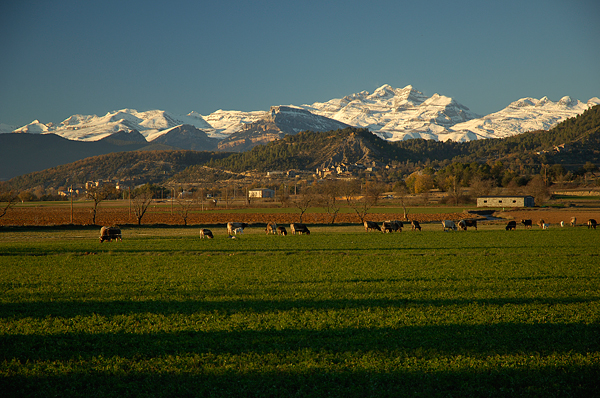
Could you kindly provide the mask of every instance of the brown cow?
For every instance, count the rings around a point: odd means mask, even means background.
[[[275,223],[268,223],[265,230],[266,234],[271,234],[269,233],[276,234],[277,232],[277,224]]]
[[[100,235],[100,243],[101,243],[106,240],[110,242],[112,242],[112,240],[121,241],[122,239],[121,231],[119,227],[115,226],[112,226],[108,227],[104,226],[101,228]]]
[[[546,224],[545,220],[544,219],[540,219],[537,224],[540,228],[544,229],[544,224]]]

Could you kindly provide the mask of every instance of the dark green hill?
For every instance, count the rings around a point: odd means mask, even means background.
[[[17,133],[0,134],[0,180],[6,180],[16,176],[43,170],[87,158],[108,153],[141,150],[175,149],[173,147],[148,143],[143,136],[136,131],[128,133],[118,132],[99,141],[87,142],[69,140],[54,134],[39,134]]]
[[[142,182],[159,183],[195,164],[203,164],[211,159],[225,157],[231,154],[219,152],[172,150],[162,151],[134,151],[113,153],[91,157],[67,164],[13,178],[8,182],[11,188],[19,191],[31,189],[40,186],[45,188],[52,187],[58,188],[68,186],[72,184],[82,184],[88,181],[105,180],[131,181],[133,183]]]

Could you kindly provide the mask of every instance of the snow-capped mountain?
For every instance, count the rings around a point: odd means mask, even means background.
[[[532,98],[524,98],[514,102],[502,110],[483,117],[454,125],[451,129],[457,133],[472,134],[472,139],[493,138],[502,138],[530,131],[550,129],[560,122],[583,113],[587,109],[600,104],[600,99],[595,97],[584,103],[566,96],[555,102],[545,97],[539,100]]]
[[[110,112],[103,116],[89,115],[73,115],[57,125],[41,123],[37,120],[14,131],[18,133],[53,133],[67,139],[81,141],[96,141],[111,135],[119,131],[125,131],[138,130],[149,141],[158,137],[166,130],[184,124],[188,124],[200,129],[213,129],[198,113],[193,112],[187,115],[176,115],[165,111],[157,110],[142,112],[132,109],[124,109],[118,111]]]
[[[302,106],[313,113],[341,121],[350,125],[367,128],[383,138],[390,140],[400,140],[408,138],[415,138],[438,139],[439,134],[448,134],[448,129],[453,125],[480,117],[452,99],[438,94],[428,97],[416,90],[410,85],[400,89],[395,89],[388,85],[384,85],[375,90],[372,94],[366,91],[350,95],[340,99],[333,99],[324,103],[316,103]]]
[[[395,141],[413,138],[440,140],[468,141],[477,139],[506,137],[528,131],[551,128],[565,119],[579,115],[590,107],[600,103],[600,98],[594,97],[585,103],[566,97],[554,102],[545,97],[539,100],[532,98],[522,98],[510,104],[504,109],[486,116],[477,115],[453,99],[439,94],[434,94],[429,97],[409,85],[403,88],[395,88],[384,84],[372,93],[364,91],[337,99],[298,106],[290,105],[284,109],[303,109],[302,120],[307,120],[311,115],[325,117],[348,125],[367,128],[382,138]],[[41,123],[37,120],[14,131],[33,133],[53,133],[71,140],[86,141],[97,141],[116,132],[137,130],[150,142],[167,133],[175,127],[186,124],[201,130],[210,137],[222,140],[235,138],[251,126],[269,119],[273,109],[281,109],[285,107],[273,107],[268,111],[256,111],[250,112],[218,110],[204,117],[195,111],[185,115],[178,115],[159,110],[140,112],[133,109],[124,109],[108,113],[104,116],[88,115],[74,115],[57,125]],[[292,126],[293,120],[283,130],[296,131],[305,129],[305,125]],[[9,132],[10,126],[2,125],[2,131]],[[261,141],[257,130],[253,139]]]

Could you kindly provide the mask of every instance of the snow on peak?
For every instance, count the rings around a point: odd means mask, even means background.
[[[40,121],[36,119],[30,123],[20,128],[14,130],[13,132],[18,133],[27,133],[36,134],[47,133],[50,129],[52,127],[52,123],[44,124],[40,122]]]
[[[341,99],[333,99],[324,103],[315,103],[311,105],[303,105],[304,108],[313,113],[343,122],[350,125],[368,128],[378,135],[387,137],[391,140],[400,140],[407,136],[414,137],[424,137],[436,139],[436,134],[455,124],[479,117],[464,106],[459,104],[452,99],[438,94],[428,97],[410,85],[400,88],[394,88],[387,84],[378,88],[371,94],[365,91],[347,96]]]
[[[206,132],[211,137],[222,139],[243,129],[244,125],[263,119],[271,114],[284,116],[306,112],[325,117],[353,126],[367,128],[377,135],[392,141],[414,138],[461,141],[485,138],[500,138],[528,131],[551,128],[564,119],[576,116],[591,107],[600,104],[600,98],[595,97],[583,103],[566,95],[555,103],[545,96],[540,99],[525,97],[511,103],[500,111],[481,117],[453,99],[437,93],[429,97],[409,85],[399,89],[385,84],[371,92],[362,91],[325,102],[316,102],[312,104],[276,106],[267,111],[256,111],[250,112],[218,110],[205,117],[196,112],[181,115],[159,110],[153,110],[142,112],[129,108],[108,112],[104,116],[74,114],[57,125],[42,123],[36,120],[18,129],[5,125],[0,126],[2,132],[41,133],[54,133],[68,139],[86,141],[95,141],[119,131],[139,131],[146,139],[164,134],[177,126],[188,124]]]
[[[595,104],[592,99],[585,104],[577,100],[573,100],[567,95],[556,103],[544,96],[539,100],[532,98],[523,98],[510,104],[504,109],[481,118],[454,125],[451,130],[475,133],[478,138],[502,138],[530,131],[551,129],[557,124],[568,118],[577,116]]]
[[[569,96],[563,96],[558,102],[558,104],[566,107],[570,107],[577,106],[579,101],[578,100],[574,100]]]

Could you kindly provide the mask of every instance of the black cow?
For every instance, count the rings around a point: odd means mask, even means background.
[[[310,235],[310,231],[309,230],[306,226],[305,224],[297,223],[294,223],[290,224],[290,227],[292,234],[297,234],[295,233],[301,234],[305,234]]]
[[[525,228],[532,228],[532,220],[530,219],[523,219],[519,222],[524,225]]]
[[[506,230],[507,231],[512,230],[516,230],[516,221],[509,221],[505,228]]]
[[[588,225],[588,229],[589,229],[591,228],[596,229],[597,223],[595,219],[589,219],[587,225]]]
[[[467,229],[467,227],[474,227],[477,231],[477,220],[469,220],[471,219],[463,220],[465,219],[458,221],[458,227],[461,229],[466,231]]]
[[[364,221],[364,227],[366,232],[368,232],[370,230],[374,230],[381,231],[381,229],[377,223],[376,222],[368,221]]]
[[[418,221],[416,220],[412,220],[411,223],[411,228],[414,232],[416,230],[421,231],[421,227]]]
[[[209,239],[213,239],[214,236],[213,235],[212,231],[208,229],[200,229],[200,239],[208,238]]]
[[[279,235],[285,236],[287,235],[287,231],[285,227],[283,226],[277,226],[276,230]]]
[[[388,220],[383,222],[382,226],[382,230],[384,233],[387,232],[392,232],[399,231],[401,232],[403,227],[403,223],[400,221],[392,220]]]
[[[110,242],[113,240],[119,241],[123,240],[122,239],[121,231],[119,227],[114,226],[108,227],[104,226],[101,228],[100,235],[100,243],[101,243],[106,240]]]

